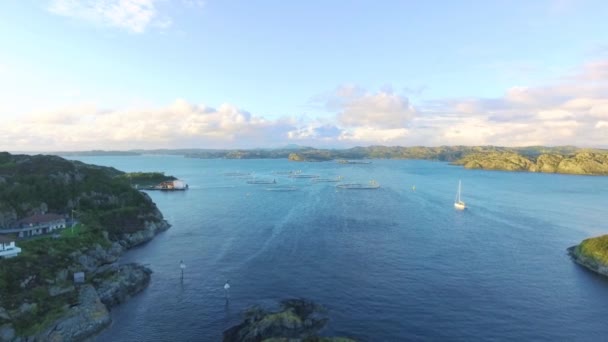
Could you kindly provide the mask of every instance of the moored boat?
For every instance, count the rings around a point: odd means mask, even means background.
[[[461,181],[459,180],[458,190],[454,204],[455,209],[459,210],[463,210],[466,209],[466,204],[461,199]]]

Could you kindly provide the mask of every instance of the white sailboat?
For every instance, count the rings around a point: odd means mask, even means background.
[[[461,199],[461,182],[459,179],[459,182],[457,194],[454,204],[454,207],[459,210],[463,210],[466,209],[466,204]]]

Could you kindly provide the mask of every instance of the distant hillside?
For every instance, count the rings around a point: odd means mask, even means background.
[[[512,152],[473,153],[465,156],[453,163],[471,169],[499,170],[510,171],[520,171],[533,172],[556,173],[586,175],[608,175],[608,153],[604,152],[591,152],[585,151],[575,153],[571,155],[553,154],[541,154],[536,157],[525,156]]]
[[[94,150],[89,151],[81,151],[59,152],[52,152],[47,154],[53,155],[64,156],[133,156],[141,154],[136,152],[130,151],[114,151]]]
[[[452,161],[457,159],[468,153],[486,151],[508,150],[505,148],[489,146],[485,147],[445,146],[439,147],[396,147],[380,146],[358,147],[346,149],[319,149],[298,146],[297,148],[277,149],[228,150],[211,150],[189,153],[185,157],[194,158],[258,159],[277,159],[288,158],[295,161],[320,161],[338,159],[425,159],[448,161]]]

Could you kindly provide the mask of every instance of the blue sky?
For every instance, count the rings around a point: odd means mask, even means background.
[[[0,4],[0,115],[11,124],[0,129],[0,150],[66,150],[84,148],[226,147],[275,146],[294,143],[325,147],[343,147],[374,144],[399,145],[483,144],[512,145],[543,144],[608,147],[607,91],[608,27],[605,23],[606,1],[543,0],[531,1],[366,1],[99,0],[66,0],[36,1],[7,1]],[[176,121],[173,131],[162,122]]]

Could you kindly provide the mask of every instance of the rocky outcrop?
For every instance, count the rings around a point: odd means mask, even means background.
[[[120,243],[114,242],[107,249],[98,244],[96,244],[91,248],[83,252],[78,251],[71,254],[72,258],[76,260],[81,267],[81,269],[74,268],[72,271],[83,271],[88,274],[93,274],[105,271],[106,270],[101,269],[105,265],[111,264],[117,261],[122,254],[124,249]],[[62,276],[60,273],[58,277]]]
[[[303,157],[297,153],[290,153],[288,156],[288,160],[291,161],[303,161]]]
[[[608,265],[605,264],[592,257],[581,252],[581,250],[578,245],[577,246],[573,246],[567,249],[568,253],[571,257],[573,261],[586,268],[601,275],[608,276]]]
[[[170,228],[170,224],[165,220],[155,220],[151,221],[144,221],[144,229],[139,230],[134,233],[124,234],[121,238],[120,243],[126,248],[132,248],[138,246],[147,242],[153,239],[157,234],[166,230]]]
[[[510,171],[528,171],[533,164],[531,161],[524,157],[515,153],[479,153],[470,155],[460,160],[456,163],[464,166],[465,168],[472,169],[501,170]]]
[[[101,300],[109,309],[124,302],[136,294],[144,290],[148,285],[150,281],[152,271],[148,268],[138,264],[132,263],[119,266],[117,270],[104,274],[104,277],[99,280],[96,288]]]
[[[271,341],[287,341],[291,342],[306,341],[336,341],[351,342],[355,340],[344,338],[322,338],[317,335],[318,331],[325,326],[328,320],[324,315],[325,309],[309,300],[303,299],[289,299],[281,302],[281,307],[279,311],[267,311],[260,307],[256,306],[249,309],[245,312],[245,321],[224,331],[223,338],[223,342],[248,342]]]
[[[586,175],[608,175],[608,154],[604,154],[588,152],[583,152],[575,155],[575,156],[561,160],[557,166],[557,173],[579,174]]]
[[[15,338],[15,331],[13,327],[9,324],[5,324],[5,325],[0,326],[0,341],[13,341]]]
[[[33,337],[28,338],[28,341],[49,341],[53,342],[68,341],[81,341],[94,335],[110,324],[111,320],[108,309],[100,300],[96,290],[92,285],[83,285],[79,291],[78,304],[66,310],[66,314],[60,319],[54,322],[51,326],[41,333]]]
[[[560,155],[544,154],[538,157],[535,165],[530,168],[530,171],[535,172],[554,173],[558,172],[558,166],[564,157]]]

